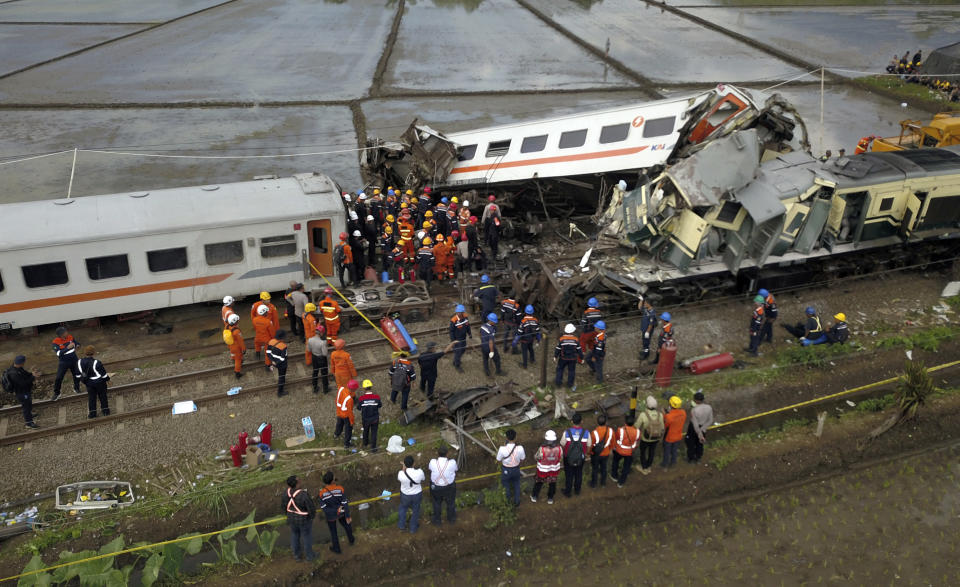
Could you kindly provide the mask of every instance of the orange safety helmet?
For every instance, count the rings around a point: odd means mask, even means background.
[[[340,240],[347,240],[348,238],[348,236],[346,232],[341,232],[339,235]]]
[[[334,346],[336,350],[342,350],[345,346],[345,340],[341,338],[339,338],[334,341]]]

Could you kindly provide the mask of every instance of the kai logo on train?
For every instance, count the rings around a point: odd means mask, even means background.
[[[638,116],[633,119],[632,124],[633,127],[638,128],[643,125],[644,121],[644,117],[642,116]]]

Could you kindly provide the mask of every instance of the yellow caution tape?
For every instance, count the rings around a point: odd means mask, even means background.
[[[312,263],[308,261],[309,265],[317,275],[324,280],[329,287],[358,314],[366,321],[382,336],[389,342],[393,344],[392,340],[373,322],[364,314],[347,298],[316,268]]]

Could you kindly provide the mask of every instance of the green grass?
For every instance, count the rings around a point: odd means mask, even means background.
[[[947,106],[950,103],[944,99],[942,92],[932,90],[922,84],[912,84],[901,81],[898,77],[886,75],[886,76],[876,75],[878,76],[867,76],[856,78],[856,81],[863,83],[869,87],[874,88],[895,94],[904,100],[909,104],[911,100],[929,103],[942,103]]]
[[[960,328],[950,325],[942,325],[912,333],[908,335],[897,335],[877,341],[876,347],[881,349],[902,348],[911,349],[918,348],[925,351],[937,352],[941,344],[954,339],[960,332]]]

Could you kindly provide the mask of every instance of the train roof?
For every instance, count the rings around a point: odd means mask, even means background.
[[[918,177],[960,173],[960,146],[941,148],[927,148],[889,152],[870,152],[841,159],[833,159],[822,165],[822,169],[834,177],[839,189],[873,185]]]
[[[4,228],[0,233],[0,251],[165,233],[202,230],[227,226],[244,225],[298,218],[326,213],[343,213],[343,203],[338,185],[324,174],[304,173],[292,177],[264,179],[215,185],[195,186],[53,200],[15,203],[0,205],[0,216],[6,220]]]

